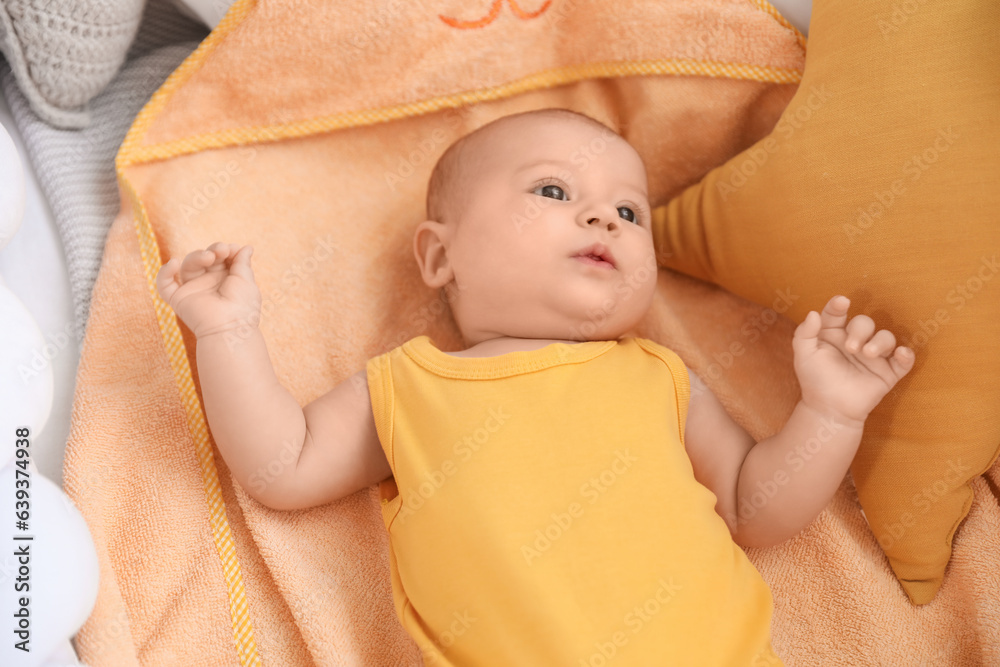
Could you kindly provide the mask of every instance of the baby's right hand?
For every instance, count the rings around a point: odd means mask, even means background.
[[[255,283],[250,263],[253,247],[217,242],[205,249],[191,252],[182,260],[174,257],[161,267],[156,279],[158,293],[197,337],[235,329],[247,325],[256,327],[260,321],[261,295]]]

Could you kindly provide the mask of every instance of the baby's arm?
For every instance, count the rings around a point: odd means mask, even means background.
[[[391,476],[391,471],[379,445],[363,369],[302,409],[292,395],[279,383],[269,358],[263,336],[257,327],[261,297],[254,281],[249,259],[252,250],[247,246],[237,252],[235,245],[215,243],[206,250],[192,252],[181,262],[175,258],[163,266],[156,280],[161,295],[197,337],[197,368],[207,417],[213,437],[234,478],[255,500],[275,509],[300,509],[331,502]]]
[[[881,399],[913,367],[913,351],[895,345],[895,337],[885,329],[872,336],[875,324],[866,316],[857,316],[845,327],[848,300],[836,296],[828,302],[821,316],[810,313],[794,334],[795,365],[803,395],[780,433],[755,444],[753,438],[734,422],[712,392],[690,371],[691,397],[685,432],[685,445],[697,479],[717,496],[716,510],[728,524],[734,540],[742,546],[770,546],[794,537],[826,507],[841,483],[860,445],[864,421]]]

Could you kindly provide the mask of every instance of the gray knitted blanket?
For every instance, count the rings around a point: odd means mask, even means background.
[[[100,266],[107,233],[121,206],[114,167],[114,158],[128,129],[141,108],[169,75],[197,46],[208,33],[206,28],[183,16],[168,3],[152,0],[147,6],[136,38],[121,69],[105,90],[90,102],[92,123],[82,130],[59,129],[45,122],[31,109],[8,64],[0,60],[0,83],[41,188],[54,217],[66,259],[74,308],[75,336],[82,342],[88,317],[92,291]]]

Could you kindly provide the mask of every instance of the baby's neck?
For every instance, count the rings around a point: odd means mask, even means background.
[[[577,341],[554,339],[542,339],[507,337],[499,337],[486,340],[474,345],[463,351],[450,352],[446,353],[453,356],[468,357],[492,357],[516,351],[533,351],[554,343],[576,344],[582,341]]]

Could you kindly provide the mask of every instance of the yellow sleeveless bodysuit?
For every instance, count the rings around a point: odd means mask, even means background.
[[[550,667],[678,666],[782,666],[770,645],[772,598],[768,587],[715,511],[716,496],[696,480],[682,441],[690,386],[684,363],[673,351],[645,338],[550,344],[540,349],[480,358],[456,357],[443,352],[423,335],[367,362],[367,377],[378,435],[394,476],[380,483],[382,513],[389,537],[392,587],[397,617],[419,646],[426,665]]]

